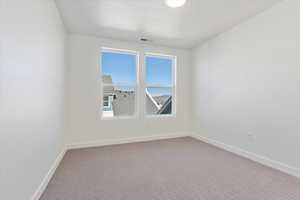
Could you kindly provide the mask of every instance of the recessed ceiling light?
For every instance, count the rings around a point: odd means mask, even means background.
[[[175,8],[183,6],[186,2],[186,0],[165,0],[166,4],[170,7]]]

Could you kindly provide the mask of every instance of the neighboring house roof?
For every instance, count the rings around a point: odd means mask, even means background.
[[[150,102],[154,104],[158,111],[160,108],[160,106],[158,104],[146,89],[146,97],[149,98]]]
[[[164,104],[158,111],[157,114],[171,114],[172,112],[172,96],[170,96],[166,102]]]

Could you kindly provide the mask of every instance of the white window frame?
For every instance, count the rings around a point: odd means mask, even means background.
[[[101,48],[100,59],[100,79],[101,90],[100,101],[100,111],[101,119],[105,120],[124,119],[136,119],[138,115],[139,111],[139,105],[138,107],[139,101],[139,73],[140,75],[139,70],[140,66],[139,62],[140,56],[138,51],[129,50],[125,49],[119,49],[113,48],[103,47]],[[102,70],[102,54],[106,52],[113,53],[125,54],[132,55],[136,56],[136,83],[134,84],[107,84],[103,83],[102,76],[103,75]],[[134,115],[122,116],[104,117],[103,114],[104,102],[103,97],[104,87],[108,87],[106,86],[115,87],[126,87],[135,89],[135,104],[134,109],[135,107]]]
[[[148,52],[144,53],[144,64],[143,87],[142,87],[144,95],[144,102],[145,102],[143,107],[144,112],[144,116],[146,116],[146,118],[151,118],[170,117],[176,117],[176,105],[177,107],[176,100],[176,81],[177,61],[177,56],[163,54],[155,53],[146,53]],[[171,85],[147,85],[146,80],[147,73],[146,66],[147,68],[146,59],[148,57],[153,57],[158,58],[171,59],[172,61],[172,81]],[[152,115],[147,114],[146,107],[146,88],[171,88],[172,90],[172,113],[170,114],[156,115],[150,114]]]

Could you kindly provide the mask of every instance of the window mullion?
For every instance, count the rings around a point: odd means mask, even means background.
[[[145,66],[145,53],[143,49],[142,49],[140,53],[139,64],[139,75],[138,73],[139,81],[139,105],[138,103],[139,111],[141,113],[139,113],[142,118],[144,117],[146,113],[146,108],[145,110],[146,105],[145,88],[146,73]]]

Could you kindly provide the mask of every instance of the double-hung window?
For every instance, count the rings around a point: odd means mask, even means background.
[[[137,52],[132,51],[118,50],[106,48],[103,48],[101,54],[101,64],[102,98],[102,118],[121,117],[135,117],[137,110],[137,97],[136,93],[137,89],[137,76],[138,56]]]
[[[135,51],[119,50],[107,48],[102,48],[100,68],[102,95],[101,110],[102,118],[111,118],[134,117],[143,113],[147,116],[166,116],[175,115],[175,88],[175,79],[176,58],[177,57],[146,53],[139,57],[139,53]],[[139,59],[143,59],[143,62],[139,62]],[[137,110],[141,111],[139,114]]]
[[[145,69],[146,67],[145,74],[146,72],[145,79],[145,83],[146,89],[145,87],[146,102],[145,100],[146,106],[146,115],[150,116],[165,115],[175,115],[175,66],[176,58],[172,56],[168,56],[152,54],[145,54]]]

